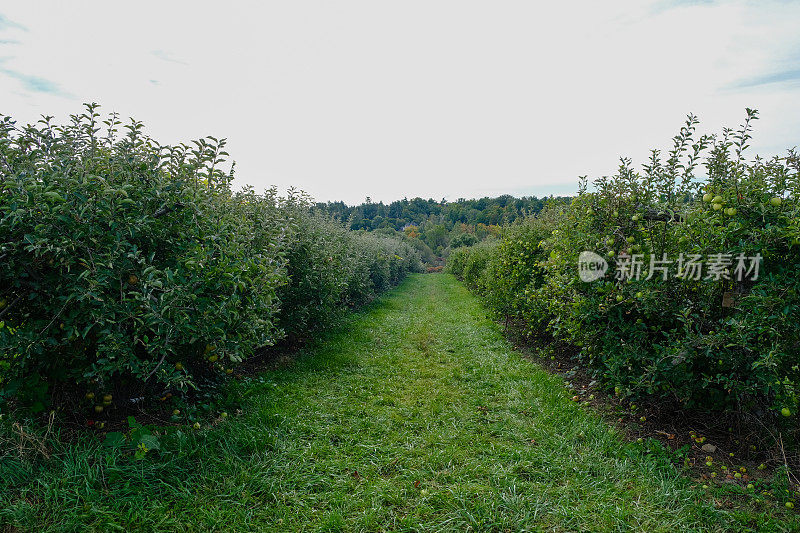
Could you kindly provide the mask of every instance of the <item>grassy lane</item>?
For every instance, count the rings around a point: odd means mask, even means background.
[[[23,463],[2,467],[14,477],[0,498],[0,521],[28,530],[123,530],[428,531],[491,531],[554,530],[627,531],[744,530],[747,526],[790,530],[788,519],[720,510],[701,492],[692,492],[666,460],[644,456],[639,446],[625,444],[618,435],[594,415],[571,402],[559,379],[548,375],[513,351],[479,303],[454,279],[445,275],[417,275],[298,359],[290,368],[265,374],[245,386],[244,414],[208,430],[165,439],[163,453],[138,462],[105,452],[92,442],[61,449],[58,457],[39,467]]]

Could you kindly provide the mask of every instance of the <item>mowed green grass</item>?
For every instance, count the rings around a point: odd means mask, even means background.
[[[793,530],[799,526],[791,514],[766,509],[760,514],[718,506],[705,491],[697,490],[663,458],[646,456],[639,445],[627,443],[598,416],[572,402],[560,379],[549,375],[514,351],[477,301],[449,275],[414,275],[398,288],[303,353],[290,367],[258,376],[244,386],[243,413],[207,429],[163,437],[163,453],[151,453],[142,461],[102,449],[95,437],[74,445],[58,445],[52,460],[33,463],[3,458],[0,521],[8,530],[39,531],[576,531]]]

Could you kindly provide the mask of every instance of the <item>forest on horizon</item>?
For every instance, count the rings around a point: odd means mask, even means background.
[[[549,201],[566,202],[571,197],[557,196],[541,197],[531,196],[515,197],[511,195],[502,195],[494,198],[466,199],[462,198],[452,201],[417,198],[397,200],[387,204],[382,202],[373,203],[369,197],[361,204],[350,206],[341,201],[315,203],[313,209],[326,214],[348,225],[351,230],[379,231],[387,233],[402,232],[413,241],[417,241],[426,247],[417,246],[426,262],[433,262],[435,256],[446,255],[447,249],[472,245],[491,235],[497,236],[501,226],[513,223],[517,219],[539,213]]]

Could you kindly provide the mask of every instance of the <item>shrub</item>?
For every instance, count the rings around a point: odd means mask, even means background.
[[[419,255],[412,247],[395,237],[358,233],[346,229],[345,225],[328,216],[310,211],[311,203],[304,195],[292,194],[281,204],[293,224],[288,240],[286,256],[289,282],[279,290],[278,297],[282,307],[279,316],[279,326],[286,334],[290,342],[302,341],[312,332],[331,325],[347,310],[370,301],[378,294],[399,283],[407,273],[421,270]]]
[[[445,267],[445,271],[452,274],[457,278],[462,281],[464,280],[464,270],[472,248],[462,247],[452,251],[449,255]]]
[[[142,134],[141,123],[131,122],[122,138],[117,135],[119,123],[113,115],[106,122],[105,136],[101,136],[94,104],[68,126],[54,127],[48,120],[19,130],[7,116],[0,125],[0,151],[3,167],[0,230],[2,236],[0,274],[5,326],[0,334],[0,357],[4,361],[3,395],[23,394],[34,384],[61,385],[78,384],[88,391],[107,392],[112,376],[133,378],[138,383],[156,382],[184,388],[196,385],[193,374],[207,366],[209,357],[232,364],[241,360],[256,347],[275,342],[276,289],[284,280],[279,217],[273,194],[233,193],[230,186],[232,176],[219,170],[225,142],[211,138],[196,142],[194,148],[161,146]],[[44,395],[39,392],[36,406],[41,408]]]
[[[63,393],[86,394],[99,412],[110,405],[158,391],[196,389],[213,385],[258,348],[281,340],[281,327],[296,338],[319,326],[329,324],[335,310],[361,303],[394,283],[419,264],[417,256],[396,239],[371,239],[350,233],[337,224],[308,215],[305,197],[293,192],[281,200],[274,189],[259,195],[248,189],[232,191],[232,172],[223,172],[225,142],[211,137],[194,142],[192,146],[162,146],[144,134],[142,125],[134,121],[124,127],[113,113],[102,124],[95,103],[65,126],[56,126],[48,119],[20,128],[8,117],[0,117],[0,403],[11,398],[40,411],[52,397]]]
[[[798,157],[793,150],[784,158],[744,160],[744,153],[756,113],[748,110],[747,120],[736,133],[725,130],[721,136],[693,138],[697,120],[690,116],[664,162],[656,150],[642,173],[634,171],[629,160],[624,159],[616,175],[596,180],[590,193],[585,185],[567,208],[546,211],[539,217],[505,229],[501,243],[490,253],[461,250],[453,254],[449,268],[486,297],[497,313],[524,321],[530,334],[547,332],[580,348],[583,360],[604,381],[624,394],[675,399],[683,405],[761,413],[770,408],[774,414],[787,406],[796,413],[800,332],[794,325],[800,320],[800,247],[797,197],[800,190]],[[719,253],[731,254],[735,267],[737,255],[764,257],[759,279],[676,279],[674,263],[668,282],[658,272],[648,281],[649,257],[688,258],[692,253],[706,258]],[[609,262],[611,273],[603,280],[586,284],[577,275],[578,254],[584,250],[598,251]],[[646,257],[640,279],[623,280],[613,278],[621,253]],[[706,178],[694,174],[701,163],[705,165]],[[723,298],[736,297],[731,306],[723,306]]]
[[[466,255],[461,276],[466,285],[480,294],[486,294],[488,289],[486,272],[490,265],[490,262],[498,246],[498,241],[495,239],[488,239],[468,249],[469,251]]]
[[[308,331],[331,322],[342,308],[348,289],[348,278],[343,273],[343,268],[350,268],[348,261],[349,249],[348,232],[343,226],[321,215],[312,215],[308,210],[308,203],[304,197],[290,195],[284,204],[284,210],[293,222],[287,244],[286,257],[289,282],[279,290],[279,299],[281,306],[279,325],[291,342],[302,339]]]
[[[470,246],[474,245],[479,241],[478,237],[471,233],[465,233],[461,233],[454,237],[450,242],[450,248],[453,249],[465,246]]]

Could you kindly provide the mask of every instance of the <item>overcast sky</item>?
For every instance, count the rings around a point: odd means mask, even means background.
[[[690,111],[700,116],[703,131],[715,132],[743,121],[745,106],[760,109],[752,152],[772,156],[800,143],[800,2],[598,1],[576,2],[407,0],[239,2],[202,1],[116,2],[5,0],[0,5],[0,112],[25,123],[47,113],[63,121],[88,101],[144,122],[150,134],[163,143],[175,143],[209,135],[228,138],[239,184],[302,188],[319,200],[388,201],[405,197],[446,198],[574,193],[578,176],[613,174],[620,155],[644,162],[650,148],[666,148]]]

